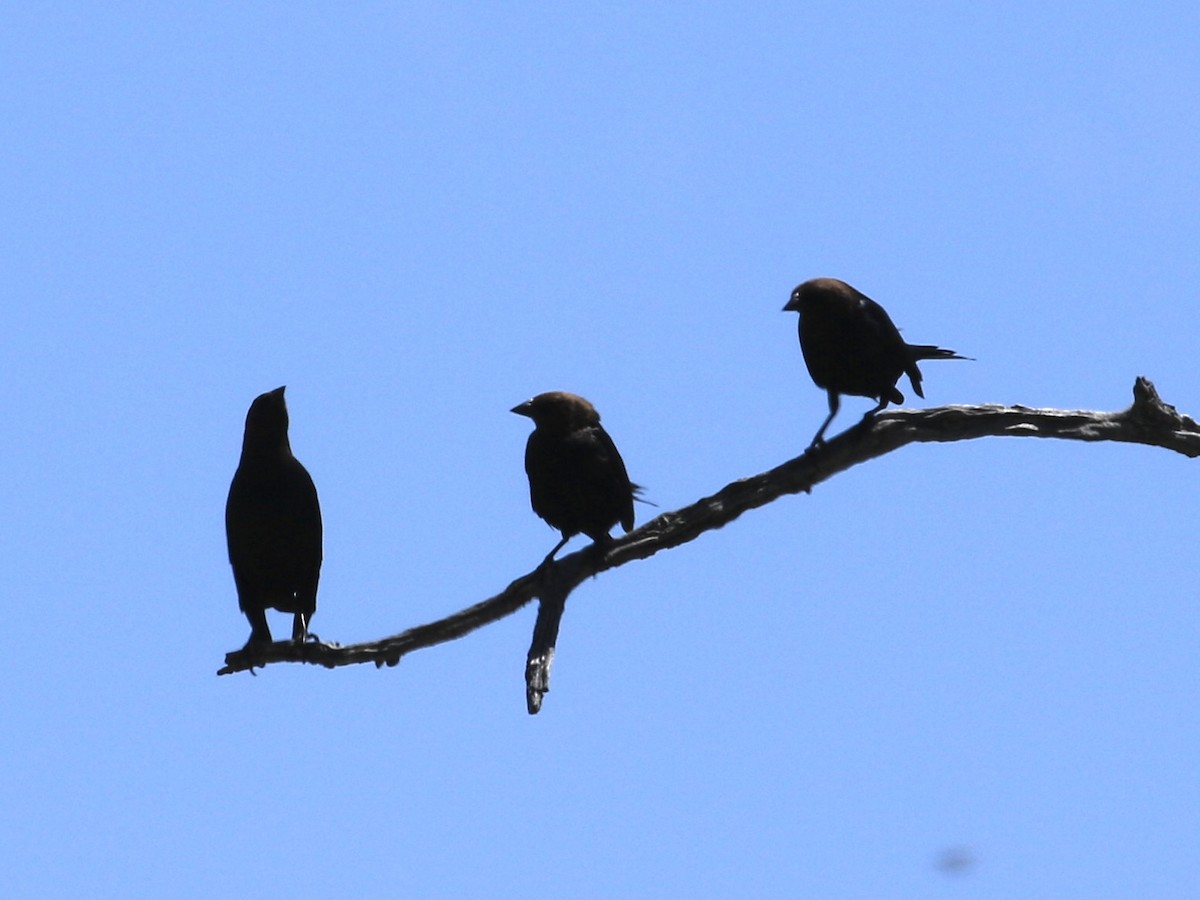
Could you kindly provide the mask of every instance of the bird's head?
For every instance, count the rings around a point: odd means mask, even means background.
[[[833,278],[815,278],[802,283],[794,289],[788,302],[782,310],[801,313],[815,303],[819,303],[825,297],[857,292],[843,281]]]
[[[511,412],[533,419],[536,428],[564,433],[600,423],[600,415],[588,400],[582,397],[568,392],[555,391],[540,394],[514,407]]]
[[[281,386],[273,390],[259,395],[250,406],[246,419],[246,435],[248,440],[267,441],[278,438],[281,434],[286,437],[288,426],[288,414],[284,397],[285,386]]]

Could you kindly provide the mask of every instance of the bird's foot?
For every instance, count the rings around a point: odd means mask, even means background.
[[[252,633],[250,637],[239,652],[248,657],[249,665],[247,670],[253,676],[257,677],[255,667],[263,667],[262,656],[264,651],[271,646],[273,642],[269,633],[264,636],[260,634]]]
[[[252,632],[250,636],[242,648],[242,652],[249,652],[267,648],[273,643],[273,639],[269,633]]]

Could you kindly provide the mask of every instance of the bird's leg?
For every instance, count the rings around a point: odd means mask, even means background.
[[[827,390],[829,408],[830,412],[826,419],[824,420],[810,444],[808,449],[812,449],[823,445],[824,441],[823,435],[829,425],[838,412],[840,405],[840,395],[833,389]]]
[[[292,634],[292,641],[296,643],[304,643],[307,637],[308,631],[308,626],[307,617],[304,613],[298,612],[294,614]]]
[[[538,568],[540,569],[545,567],[552,563],[555,555],[569,540],[572,535],[564,535],[561,539],[544,559]]]
[[[602,533],[597,536],[593,536],[593,544],[587,550],[591,558],[591,564],[593,568],[593,575],[600,565],[606,557],[613,542],[612,536],[606,533]]]
[[[247,646],[254,644],[268,644],[272,642],[272,638],[265,611],[261,609],[243,610],[252,628],[251,634],[247,642]]]
[[[887,398],[881,398],[877,406],[876,406],[864,415],[862,422],[866,421],[884,409],[888,405],[889,401]]]
[[[865,433],[870,427],[870,423],[874,416],[885,408],[890,401],[886,398],[881,398],[878,404],[866,413],[863,417],[851,430],[861,429]]]

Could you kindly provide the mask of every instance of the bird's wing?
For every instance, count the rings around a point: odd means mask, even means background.
[[[869,333],[876,346],[883,347],[892,347],[903,346],[904,343],[899,331],[884,308],[874,301],[864,295],[860,295],[859,306],[863,313],[862,319],[869,327]]]
[[[634,491],[622,458],[614,442],[602,426],[596,425],[573,432],[566,445],[572,464],[580,475],[581,489],[589,496],[589,502],[610,512],[626,532],[632,529],[634,520],[633,503]]]

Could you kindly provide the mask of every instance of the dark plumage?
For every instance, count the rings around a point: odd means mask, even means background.
[[[878,400],[878,405],[867,413],[865,418],[877,413],[891,403],[901,403],[905,399],[895,385],[902,374],[907,374],[917,396],[924,397],[921,385],[922,375],[916,362],[927,359],[967,359],[953,351],[930,345],[912,345],[905,342],[885,310],[880,305],[845,282],[832,278],[816,278],[796,286],[784,311],[799,312],[799,339],[808,371],[817,386],[827,391],[830,411],[809,446],[822,444],[824,432],[838,411],[842,393]]]
[[[322,555],[322,521],[315,484],[302,464],[293,456],[288,439],[288,416],[284,398],[284,386],[256,397],[247,414],[241,458],[231,484],[226,507],[226,525],[228,550],[238,594],[239,606],[253,628],[247,644],[272,641],[265,611],[269,608],[294,614],[292,640],[301,642],[307,637],[309,621],[314,613]]]
[[[590,402],[582,397],[566,392],[542,393],[513,408],[511,412],[531,418],[535,426],[526,445],[525,468],[529,479],[531,503],[534,512],[562,534],[562,539],[545,558],[547,563],[571,537],[582,532],[602,547],[610,541],[609,530],[619,522],[625,532],[630,532],[634,523],[633,501],[640,488],[630,481],[623,461],[613,441],[600,423],[600,416]]]

